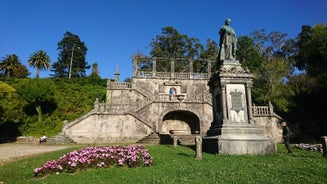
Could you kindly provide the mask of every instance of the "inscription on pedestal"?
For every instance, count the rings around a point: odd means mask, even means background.
[[[230,91],[231,99],[231,105],[232,105],[231,109],[236,111],[237,113],[241,111],[242,109],[243,111],[242,98],[242,92],[238,92],[235,88],[235,91],[231,92]]]

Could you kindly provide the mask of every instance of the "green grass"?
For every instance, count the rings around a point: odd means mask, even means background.
[[[40,167],[48,160],[57,159],[65,153],[66,153],[78,148],[71,148],[20,160],[6,164],[0,167],[0,179],[4,184],[37,183],[61,183],[59,184],[74,183],[82,184],[85,183],[94,183],[98,184],[103,183],[161,183],[197,183],[201,184],[226,183],[287,183],[298,184],[303,183],[307,184],[314,183],[327,183],[327,159],[322,157],[322,153],[295,149],[293,154],[289,155],[283,145],[278,145],[278,153],[274,155],[265,155],[261,156],[247,155],[219,155],[203,153],[203,160],[195,160],[193,149],[182,146],[174,147],[170,145],[146,145],[146,147],[154,158],[154,163],[152,166],[143,168],[120,168],[114,167],[103,169],[90,169],[76,172],[72,174],[64,173],[57,175],[48,175],[42,178],[33,178],[33,168]]]

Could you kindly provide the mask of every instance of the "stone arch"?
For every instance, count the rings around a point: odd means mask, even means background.
[[[192,112],[183,110],[175,110],[167,113],[162,117],[161,124],[161,128],[160,132],[163,134],[183,134],[187,135],[192,134],[198,134],[200,131],[200,120],[198,116]]]

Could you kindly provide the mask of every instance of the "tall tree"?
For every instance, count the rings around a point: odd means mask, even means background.
[[[242,36],[238,38],[237,48],[238,46],[237,53],[237,59],[241,62],[242,66],[249,68],[251,72],[256,73],[260,67],[262,62],[264,58],[261,56],[260,55],[255,46],[254,43],[253,39],[247,36]]]
[[[85,43],[81,41],[78,35],[73,34],[69,32],[66,32],[63,39],[58,43],[58,47],[57,49],[59,52],[58,61],[52,64],[54,75],[52,76],[57,77],[69,77],[71,74],[71,77],[82,77],[86,76],[86,72],[85,70],[90,68],[90,65],[86,62],[85,57],[88,49],[85,45]]]
[[[274,104],[278,112],[287,112],[292,104],[290,100],[291,97],[294,96],[294,92],[285,84],[285,77],[289,75],[293,70],[289,62],[285,58],[279,57],[275,57],[270,60],[264,61],[258,72],[257,72],[253,90],[254,100],[256,102],[268,104],[269,101]]]
[[[0,64],[0,72],[4,74],[7,78],[13,77],[14,75],[14,70],[18,68],[21,63],[17,55],[15,54],[10,54],[12,55],[8,55],[4,58],[3,59]]]
[[[327,24],[317,24],[316,26],[312,27],[306,25],[302,26],[302,32],[298,36],[298,53],[295,64],[299,69],[303,69],[310,75],[317,78],[318,82],[321,87],[327,88],[327,58]]]
[[[47,70],[49,69],[51,65],[50,64],[50,58],[45,51],[41,50],[34,52],[30,57],[28,61],[29,66],[37,69],[36,74],[36,78],[39,78],[39,74],[41,70]]]
[[[202,49],[203,51],[203,46],[200,44],[198,39],[190,37],[184,34],[180,34],[175,28],[169,26],[162,29],[162,34],[156,36],[150,44],[151,49],[150,54],[152,57],[173,58],[188,58],[193,59],[199,57]],[[170,71],[169,59],[157,64],[158,71]],[[185,64],[186,66],[185,60],[175,60],[175,71],[178,72],[185,70]]]

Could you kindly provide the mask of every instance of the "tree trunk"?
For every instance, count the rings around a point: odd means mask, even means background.
[[[41,107],[39,104],[36,108],[36,109],[38,116],[38,124],[41,124],[43,122],[42,117],[42,112]]]

